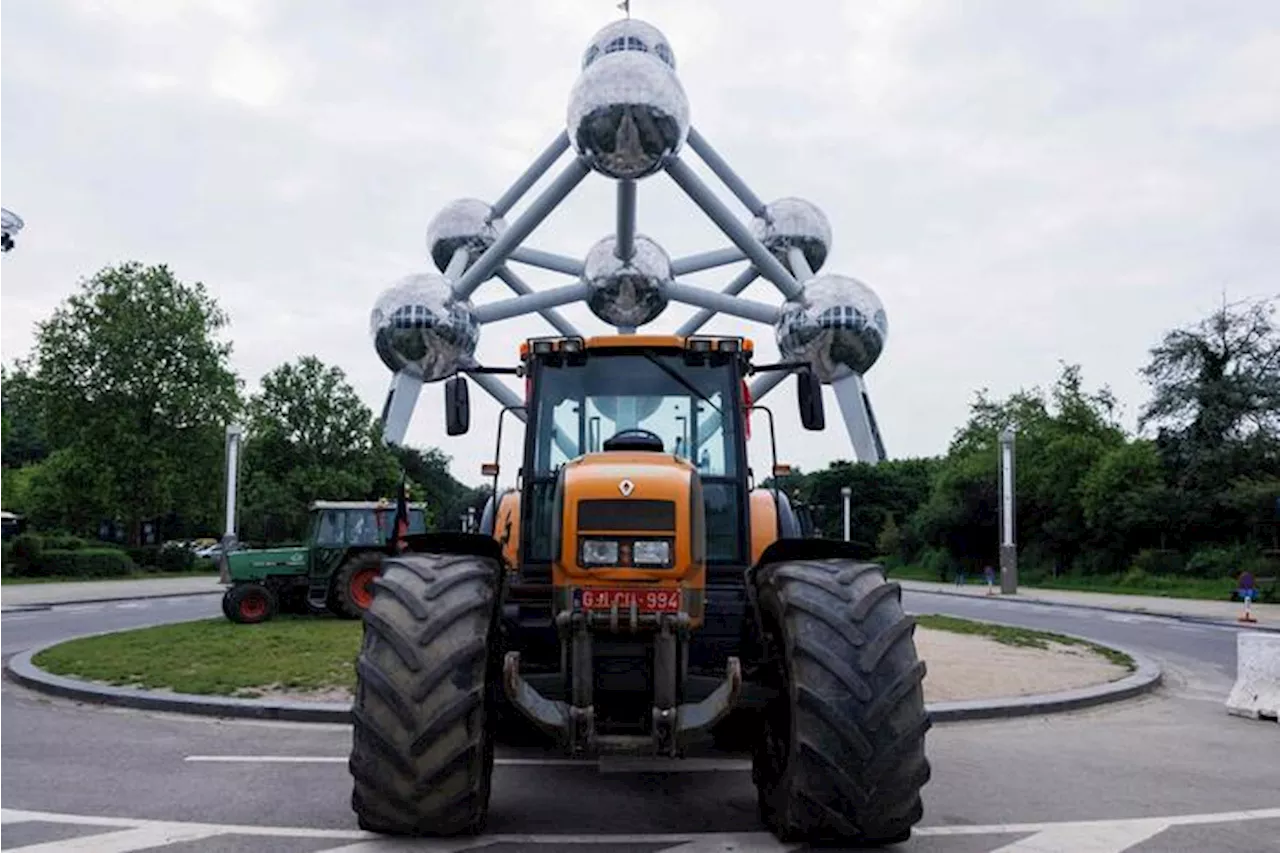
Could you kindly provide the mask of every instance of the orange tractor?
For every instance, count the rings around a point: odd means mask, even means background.
[[[752,342],[737,337],[626,336],[536,339],[524,343],[516,373],[526,380],[524,455],[515,487],[496,491],[477,534],[410,534],[405,552],[386,559],[366,614],[353,713],[353,806],[364,829],[396,835],[476,834],[486,825],[496,738],[513,717],[532,722],[574,757],[624,752],[678,758],[700,742],[730,733],[748,739],[761,819],[782,840],[888,843],[907,839],[922,814],[920,790],[930,777],[924,739],[930,724],[921,692],[925,670],[913,642],[914,620],[903,612],[899,586],[844,542],[805,537],[784,492],[753,486],[746,447],[752,403],[745,396],[745,377],[762,370],[797,370],[801,419],[807,430],[823,429],[820,381],[801,364],[752,365]],[[457,375],[445,385],[448,432],[461,435],[469,426],[466,380]]]

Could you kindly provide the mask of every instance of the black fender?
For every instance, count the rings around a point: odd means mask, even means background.
[[[402,540],[410,552],[462,554],[491,559],[501,568],[503,564],[502,548],[498,541],[489,536],[455,531],[439,531],[407,535]]]

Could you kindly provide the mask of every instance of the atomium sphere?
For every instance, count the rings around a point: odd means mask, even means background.
[[[825,262],[832,239],[832,230],[828,219],[818,207],[803,199],[789,197],[780,199],[766,206],[767,220],[757,217],[751,222],[751,233],[759,240],[784,264],[788,263],[786,255],[791,247],[801,248],[812,271],[816,273]]]
[[[601,56],[581,73],[571,92],[567,116],[567,131],[576,151],[599,173],[615,179],[638,179],[656,172],[683,147],[689,128],[689,105],[685,92],[672,70],[651,54],[625,49]]]
[[[474,354],[480,331],[471,302],[454,298],[448,281],[438,273],[406,276],[379,296],[371,313],[370,328],[377,353],[388,368],[396,372],[401,371],[428,382],[434,382],[454,374],[462,362]]]
[[[616,326],[636,327],[651,321],[661,314],[668,302],[667,285],[671,280],[670,258],[658,244],[646,236],[637,234],[634,241],[634,253],[630,261],[624,261],[615,254],[616,238],[612,236],[600,240],[589,251],[585,259],[583,278],[589,289],[587,300],[588,306],[601,320]]]
[[[489,248],[506,227],[505,219],[494,217],[492,207],[479,199],[464,198],[450,202],[435,215],[428,225],[426,241],[434,263],[440,271],[444,272],[458,247],[470,250],[472,262]]]
[[[644,429],[643,422],[651,418],[666,401],[666,397],[647,395],[638,397],[614,396],[603,397],[595,396],[591,397],[591,407],[607,421],[611,421],[615,432],[637,426]],[[602,441],[611,436],[606,428]],[[654,431],[663,432],[659,429]]]
[[[829,383],[856,373],[863,374],[874,364],[882,352],[887,336],[887,318],[881,301],[868,286],[854,278],[826,273],[804,283],[801,300],[786,302],[776,328],[777,342],[784,360],[809,361],[816,375],[824,382]]]
[[[675,59],[666,37],[654,26],[638,19],[623,19],[608,24],[593,36],[583,56],[582,69],[586,69],[602,56],[612,53],[629,50],[653,54],[674,71]]]

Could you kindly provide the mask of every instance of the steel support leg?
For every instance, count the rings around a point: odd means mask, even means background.
[[[677,336],[687,337],[694,334],[715,316],[715,312],[704,308],[693,315],[681,325],[676,332]],[[722,292],[725,296],[736,296],[752,284],[760,275],[753,266],[741,272]]]
[[[875,464],[884,460],[885,454],[864,382],[861,376],[855,374],[832,383],[857,461]]]
[[[423,385],[421,380],[402,372],[397,372],[392,379],[382,412],[383,438],[384,442],[397,446],[403,443],[406,432]]]
[[[535,183],[540,179],[569,147],[570,143],[566,131],[561,131],[535,160],[534,162],[492,206],[494,217],[503,217]]]
[[[582,158],[575,158],[561,173],[497,239],[472,265],[454,286],[454,294],[459,298],[467,298],[503,264],[510,252],[524,240],[550,213],[590,172],[590,168]]]
[[[745,253],[762,275],[770,281],[789,299],[796,299],[800,293],[800,287],[789,271],[749,231],[715,195],[687,164],[674,157],[666,166],[666,170],[675,182],[713,221],[733,243]]]
[[[635,252],[635,241],[637,189],[635,180],[619,180],[617,184],[617,213],[615,255],[621,260],[629,261]]]

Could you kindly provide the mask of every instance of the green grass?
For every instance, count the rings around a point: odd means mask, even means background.
[[[924,614],[916,617],[917,624],[925,628],[986,637],[1005,645],[1043,649],[1049,648],[1049,643],[1084,647],[1131,671],[1136,668],[1134,661],[1127,655],[1111,648],[1077,638],[1054,633],[974,621],[940,614]]]
[[[354,663],[361,643],[361,621],[325,618],[280,616],[258,625],[238,625],[221,618],[141,629],[70,641],[44,651],[35,657],[34,664],[56,674],[113,684],[204,695],[250,695],[268,688],[298,691],[333,688],[355,689]]]
[[[148,572],[138,570],[127,575],[110,577],[43,576],[39,577],[16,577],[8,575],[0,575],[0,584],[7,585],[23,585],[57,583],[115,581],[131,581],[160,578],[205,577],[214,577],[218,576],[218,571]]]
[[[1024,572],[1019,574],[1020,587],[1044,589],[1174,598],[1228,601],[1235,586],[1234,579],[1181,578],[1159,575],[1143,575],[1141,584],[1126,583],[1124,575],[1087,576],[1065,575],[1056,578],[1036,572]],[[888,571],[890,578],[938,582],[937,572],[920,566],[896,566]],[[985,585],[982,575],[967,575],[967,585]]]

